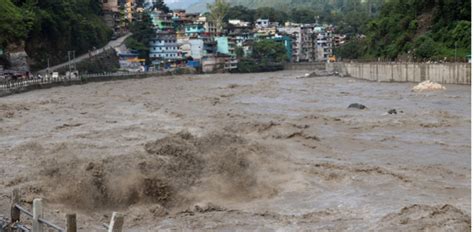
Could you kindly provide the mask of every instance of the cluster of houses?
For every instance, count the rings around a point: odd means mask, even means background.
[[[344,43],[345,37],[334,33],[334,27],[329,25],[309,24],[301,24],[288,22],[283,25],[266,19],[259,19],[254,22],[245,22],[240,20],[232,19],[225,22],[223,28],[219,28],[204,14],[189,13],[184,10],[177,10],[167,13],[154,9],[146,10],[147,6],[153,5],[153,0],[146,0],[144,5],[146,11],[149,15],[156,31],[156,36],[149,42],[151,66],[146,67],[153,70],[171,68],[181,66],[189,66],[202,69],[203,72],[210,72],[227,70],[237,68],[238,49],[243,56],[251,56],[253,42],[264,39],[269,39],[283,44],[286,49],[289,62],[329,62],[334,60],[333,48],[339,46]],[[133,51],[120,52],[121,64],[125,67],[132,67],[135,62],[142,62]],[[127,0],[123,3],[127,6],[132,6],[131,0]],[[122,16],[128,17],[127,10]],[[108,0],[104,0],[105,7]]]

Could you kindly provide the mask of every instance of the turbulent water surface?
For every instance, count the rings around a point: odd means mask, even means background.
[[[163,77],[134,80],[113,81],[41,90],[0,98],[0,212],[8,216],[10,193],[15,187],[20,189],[23,202],[27,207],[35,197],[43,197],[47,203],[45,211],[47,218],[62,226],[66,212],[77,211],[80,229],[86,231],[101,231],[101,224],[108,221],[112,211],[120,211],[126,215],[125,224],[127,231],[186,230],[278,230],[290,231],[313,230],[357,231],[417,230],[440,231],[450,230],[462,231],[470,229],[470,107],[470,86],[446,85],[447,90],[431,92],[411,92],[412,83],[377,83],[334,77],[296,78],[304,75],[304,71],[261,74],[227,74]],[[346,108],[354,102],[367,106],[364,110]],[[393,108],[398,114],[387,114]]]

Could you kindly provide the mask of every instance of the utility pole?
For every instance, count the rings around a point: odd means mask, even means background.
[[[76,56],[75,58],[75,49],[73,52],[73,60],[75,60]],[[74,61],[74,70],[75,72],[77,68],[76,69],[76,64]]]
[[[70,63],[71,59],[71,51],[68,51],[68,65],[69,73],[71,73],[71,61]]]
[[[47,62],[47,75],[49,78],[50,68],[50,62],[49,57],[48,55]]]

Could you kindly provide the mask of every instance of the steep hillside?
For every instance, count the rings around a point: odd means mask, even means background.
[[[51,65],[67,60],[67,50],[75,50],[77,55],[84,53],[94,47],[99,47],[108,42],[111,36],[112,32],[105,24],[101,17],[101,5],[100,1],[94,0],[56,0],[40,1],[18,0],[13,1],[9,0],[0,0],[0,29],[1,33],[0,38],[0,48],[6,48],[8,45],[24,43],[26,52],[31,59],[31,67],[34,69],[45,68],[48,58]]]
[[[355,40],[337,51],[339,56],[345,58],[383,58],[394,59],[408,57],[421,60],[426,59],[440,59],[456,57],[464,57],[470,53],[471,44],[471,8],[470,1],[444,0],[393,0],[385,4],[379,16],[369,22],[365,33],[367,37],[362,40]]]
[[[30,21],[27,12],[16,6],[9,0],[0,0],[0,36],[0,48],[6,47],[9,43],[17,41],[25,38],[30,27],[29,22]]]

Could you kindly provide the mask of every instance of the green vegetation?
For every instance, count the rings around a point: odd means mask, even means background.
[[[86,59],[80,62],[75,65],[77,70],[81,73],[87,74],[116,72],[120,69],[119,58],[116,54],[115,50],[110,49],[105,52],[97,56],[95,56],[90,59]],[[57,70],[61,73],[69,72],[68,67],[64,67],[64,68]]]
[[[113,32],[106,27],[105,23],[100,16],[101,12],[101,1],[93,0],[51,0],[45,1],[23,0],[0,0],[0,30],[2,33],[0,37],[0,47],[5,47],[9,44],[20,44],[23,40],[25,43],[25,49],[29,56],[34,62],[31,68],[42,68],[46,66],[47,60],[49,57],[51,65],[67,60],[67,50],[75,50],[77,54],[82,54],[95,47],[99,47],[105,45],[109,40]]]
[[[231,5],[224,0],[215,0],[214,4],[210,4],[208,5],[210,20],[216,25],[217,33],[221,33],[225,23],[224,19],[228,13]]]
[[[276,42],[272,40],[261,40],[254,43],[252,49],[252,54],[250,58],[244,58],[239,61],[238,66],[236,72],[244,73],[255,72],[263,72],[281,70],[283,69],[283,63],[288,60],[287,52],[283,44]]]
[[[127,47],[129,49],[138,51],[140,59],[146,59],[146,63],[148,64],[150,63],[149,58],[149,46],[151,39],[155,36],[155,32],[152,21],[148,13],[146,11],[137,16],[142,20],[137,20],[133,22],[130,26],[130,30],[133,34],[132,36],[126,39],[125,44]]]
[[[228,16],[223,20],[232,19],[240,19],[246,21],[252,22],[259,18],[267,18],[275,22],[283,23],[289,21],[300,23],[314,23],[317,21],[321,23],[325,23],[337,25],[337,31],[346,34],[356,34],[361,33],[367,20],[377,15],[386,0],[367,0],[365,1],[355,0],[265,0],[227,0],[228,3],[232,5]],[[215,0],[200,0],[191,5],[186,9],[197,12],[208,10],[205,5]]]
[[[0,48],[4,48],[10,43],[16,42],[20,40],[24,40],[32,26],[31,14],[28,10],[24,10],[15,6],[10,0],[0,0],[0,12],[2,12],[0,15],[0,32],[1,30],[0,39]]]
[[[125,40],[125,44],[128,49],[135,50],[139,53],[139,58],[146,59],[146,64],[150,64],[150,60],[149,55],[150,52],[149,47],[151,41],[156,35],[153,23],[148,10],[158,9],[164,12],[169,12],[169,8],[164,4],[163,0],[155,1],[154,7],[153,5],[150,9],[136,14],[135,17],[137,20],[133,21],[130,26],[130,31],[134,34]],[[144,2],[143,0],[140,0],[136,2],[139,6],[143,6]]]
[[[242,0],[231,2],[232,6],[224,20],[233,19],[237,19],[252,22],[259,18],[264,18],[269,19],[274,22],[278,22],[282,24],[288,21],[299,23],[315,23],[315,22],[332,24],[337,26],[336,28],[338,33],[353,35],[361,34],[365,29],[367,21],[377,15],[385,0],[369,0],[365,2],[355,0],[351,1],[344,0],[324,1],[296,0],[257,1]]]
[[[279,63],[287,61],[288,58],[286,49],[282,43],[274,42],[276,41],[265,39],[267,40],[261,40],[254,43],[252,47],[252,53],[251,57],[260,62],[265,63]]]
[[[166,13],[170,12],[170,9],[168,7],[164,2],[164,0],[156,0],[153,5],[152,10],[154,9],[158,9]],[[142,1],[144,0],[140,0]]]
[[[254,9],[250,9],[246,7],[242,6],[234,6],[230,8],[228,13],[224,19],[224,21],[228,21],[230,19],[239,19],[248,22],[254,22],[256,19],[256,12]]]
[[[384,5],[378,17],[368,22],[367,27],[364,31],[366,38],[360,40],[354,39],[349,43],[335,51],[338,57],[354,59],[359,58],[373,59],[377,58],[392,59],[408,58],[416,60],[453,58],[455,56],[460,57],[464,57],[470,53],[471,29],[470,1],[446,0],[391,0]]]

